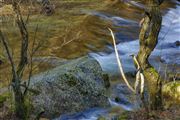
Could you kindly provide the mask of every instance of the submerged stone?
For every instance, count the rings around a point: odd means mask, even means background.
[[[178,48],[180,45],[180,41],[176,41],[175,44]]]

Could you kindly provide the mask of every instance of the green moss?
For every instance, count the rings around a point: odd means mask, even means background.
[[[25,98],[24,103],[24,107],[26,108],[24,108],[26,111],[25,115],[26,113],[26,119],[29,118],[30,114],[31,116],[31,112],[33,108],[31,100],[29,95],[28,94]]]
[[[162,90],[164,97],[168,98],[169,99],[174,101],[172,102],[180,102],[180,82],[178,81],[174,82],[170,82],[164,85],[162,89]]]
[[[158,72],[157,71],[154,67],[152,67],[148,68],[146,71],[145,69],[145,74],[149,74],[149,72],[152,76],[153,74],[153,77],[158,78],[159,76]]]
[[[40,91],[34,89],[30,89],[29,87],[28,91],[34,95],[39,95],[40,93]]]
[[[102,116],[101,116],[96,120],[106,120],[106,118]]]
[[[75,86],[77,84],[76,80],[72,79],[69,79],[67,82],[67,84],[71,87]]]
[[[1,95],[0,96],[0,107],[2,107],[4,102],[9,98],[10,98],[10,93],[8,92],[6,93],[5,93]]]
[[[5,60],[5,56],[1,54],[0,55],[0,60]]]
[[[128,118],[129,112],[124,112],[118,116],[117,119],[118,120],[128,120]]]
[[[15,105],[11,103],[13,103],[12,98],[13,100],[12,95],[12,93],[11,92],[7,92],[1,95],[0,96],[0,107],[1,107],[5,104],[3,103],[7,101],[8,109],[10,112],[15,112]],[[24,107],[26,108],[23,108],[27,111],[26,116],[27,119],[31,113],[32,108],[31,99],[30,101],[30,97],[28,94],[25,98],[24,103]]]
[[[77,81],[75,77],[74,78],[72,74],[65,74],[65,79],[67,84],[71,87],[75,86],[77,83]]]

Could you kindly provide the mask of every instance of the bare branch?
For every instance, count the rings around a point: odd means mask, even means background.
[[[13,0],[13,8],[16,14],[16,21],[18,25],[22,38],[21,49],[21,58],[18,66],[17,73],[20,78],[21,78],[25,67],[28,61],[28,57],[27,53],[28,49],[28,32],[25,24],[22,18],[21,12],[19,7],[19,3],[17,1]]]
[[[30,83],[33,72],[33,59],[32,61],[33,57],[33,56],[38,49],[40,48],[40,44],[37,44],[39,45],[35,47],[36,38],[36,34],[38,30],[38,25],[37,25],[35,30],[34,37],[32,45],[31,54],[29,50],[30,60],[30,69],[28,78],[28,82],[24,91],[23,95],[26,95],[28,90],[30,90],[28,88]]]
[[[126,84],[131,91],[134,92],[135,92],[135,91],[131,85],[129,83],[124,73],[123,69],[119,55],[117,50],[115,38],[113,32],[110,28],[108,28],[111,33],[113,41],[115,52],[117,60],[117,61],[119,68],[120,71],[123,79]]]
[[[17,77],[16,70],[14,62],[12,57],[10,53],[10,52],[7,41],[6,40],[1,30],[0,31],[0,37],[3,44],[7,53],[8,57],[9,60],[11,65],[13,77],[14,78],[12,82],[16,82],[14,81]]]
[[[134,84],[134,88],[136,92],[137,90],[137,88],[139,84],[140,80],[140,72],[139,70],[136,74],[136,80]]]
[[[143,73],[140,73],[141,86],[140,89],[141,94],[143,94],[144,90],[144,83],[145,79]]]

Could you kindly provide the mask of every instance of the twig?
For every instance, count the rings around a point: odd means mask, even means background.
[[[3,36],[1,29],[0,31],[0,37],[4,46],[8,56],[8,58],[10,62],[12,69],[13,79],[14,77],[13,81],[11,82],[16,82],[14,80],[18,78],[17,77],[15,65],[12,57],[10,53],[10,52],[6,39],[4,38],[4,34]]]
[[[136,82],[135,80],[134,87],[135,91],[137,91],[137,88],[139,84],[140,80],[140,71],[137,71],[136,76]]]
[[[20,78],[22,78],[23,72],[25,67],[27,63],[27,59],[28,43],[28,32],[25,24],[23,20],[19,6],[19,3],[17,1],[13,1],[13,10],[15,11],[16,15],[16,21],[18,25],[22,38],[21,49],[21,58],[18,66],[17,73]]]
[[[126,84],[131,91],[135,93],[135,91],[131,85],[129,83],[124,73],[121,62],[118,52],[116,45],[115,37],[114,36],[113,31],[109,28],[108,28],[111,33],[111,34],[113,41],[115,52],[117,60],[117,61],[119,68],[120,71],[123,79]]]
[[[36,37],[37,34],[36,34],[38,30],[38,25],[37,25],[35,30],[33,42],[32,47],[31,54],[29,50],[30,60],[30,69],[28,79],[27,87],[25,89],[23,94],[26,95],[28,90],[28,88],[30,84],[31,79],[33,72],[33,63],[32,59],[37,50],[40,48],[39,43],[38,46],[35,47]]]

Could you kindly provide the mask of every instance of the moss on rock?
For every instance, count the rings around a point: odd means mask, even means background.
[[[8,92],[6,92],[1,95],[0,96],[0,107],[2,107],[5,101],[10,97],[10,93]]]
[[[34,110],[37,113],[42,112],[43,109],[44,111],[44,116],[49,118],[53,118],[65,113],[72,113],[84,110],[91,107],[105,107],[109,106],[108,98],[106,97],[105,92],[106,91],[108,76],[104,77],[104,74],[98,62],[94,59],[87,56],[81,58],[73,60],[65,64],[53,69],[33,77],[31,80],[30,89],[32,89],[36,91],[39,91],[39,94],[32,94],[31,99]]]
[[[175,102],[180,103],[180,81],[176,81],[174,82],[170,82],[164,85],[162,89],[163,95],[164,97],[170,99],[171,101],[172,99],[175,104]]]

